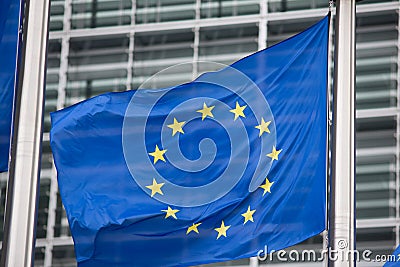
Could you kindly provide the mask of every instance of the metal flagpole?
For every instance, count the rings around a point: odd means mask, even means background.
[[[9,178],[7,189],[7,198],[4,231],[4,238],[2,246],[1,266],[33,266],[34,258],[35,231],[36,225],[39,180],[41,147],[43,120],[46,61],[48,34],[48,27],[50,0],[39,0],[31,1],[27,0],[25,8],[25,13],[22,62],[19,74],[19,89],[17,93],[13,132]]]
[[[347,267],[354,266],[355,234],[355,142],[354,134],[355,106],[354,73],[355,75],[355,4],[356,0],[336,0],[336,31],[335,42],[334,105],[334,115],[332,162],[331,201],[331,206],[329,228],[330,241],[329,262],[329,266],[340,267]]]

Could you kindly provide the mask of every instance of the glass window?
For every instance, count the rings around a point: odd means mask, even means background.
[[[266,257],[266,260],[260,262],[261,264],[265,264],[266,266],[270,266],[270,264],[278,263],[283,264],[283,263],[288,264],[294,261],[290,259],[297,259],[297,263],[305,261],[301,258],[308,259],[308,257],[315,260],[309,260],[316,262],[318,258],[321,258],[321,254],[320,252],[322,249],[323,238],[322,233],[306,240],[302,242],[297,245],[289,247],[286,249],[284,249],[286,252],[285,256],[281,255],[279,259],[277,252],[268,254]],[[315,254],[303,252],[307,250],[308,251],[315,251]],[[283,262],[282,258],[287,260],[287,262]],[[291,251],[297,251],[297,253],[291,253]],[[288,256],[291,255],[291,258]],[[265,265],[260,265],[263,266]]]
[[[269,0],[268,3],[269,12],[282,12],[307,9],[318,8],[328,7],[329,5],[329,1],[325,0]]]
[[[4,231],[3,233],[4,226],[4,222],[5,208],[6,198],[7,182],[5,179],[1,179],[0,182],[0,219],[1,217],[0,224],[0,237],[2,241],[4,237]],[[6,178],[6,175],[2,175],[3,177],[1,178]]]
[[[35,254],[34,262],[34,266],[39,267],[44,266],[45,250],[45,248],[41,247],[36,247],[35,249],[34,256]]]
[[[259,14],[259,0],[239,0],[234,1],[230,0],[201,0],[201,18],[225,17],[230,16],[237,16],[246,15]]]
[[[137,0],[136,3],[136,24],[163,22],[174,21],[189,20],[195,18],[195,0]]]
[[[395,150],[396,142],[395,135],[397,123],[395,117],[380,117],[376,118],[357,119],[356,131],[357,162],[356,171],[356,198],[357,218],[361,219],[368,218],[379,218],[396,217],[396,212],[395,200],[396,190],[395,182],[396,176],[396,159]]]
[[[137,88],[152,75],[171,66],[182,63],[192,62],[193,58],[193,51],[194,33],[190,28],[189,30],[182,30],[158,32],[139,33],[135,35],[134,55],[133,76],[133,88]],[[153,86],[159,88],[178,84],[183,81],[187,81],[187,75],[191,73],[192,72],[176,73],[169,73],[169,75],[164,76]]]
[[[73,267],[77,266],[75,256],[74,250],[73,246],[56,246],[53,248],[52,255],[52,267]]]
[[[40,187],[38,215],[37,221],[36,236],[38,238],[46,238],[47,228],[47,224],[49,201],[50,184],[50,180],[48,179],[43,179],[43,177],[40,181]]]
[[[367,14],[359,15],[357,18],[356,38],[357,42],[356,65],[356,93],[357,109],[377,108],[392,107],[397,105],[397,52],[397,46],[398,32],[397,27],[398,15],[394,11],[382,14],[375,15]]]
[[[81,1],[77,0],[72,0],[72,9],[71,28],[74,29],[89,28],[106,27],[122,25],[126,25],[131,23],[131,5],[132,1],[128,0],[112,0],[108,1],[88,0]]]
[[[399,0],[363,0],[361,1],[360,1],[356,4],[358,5],[363,4],[361,5],[366,4],[382,3],[385,2],[396,2]]]
[[[63,207],[60,195],[58,192],[57,197],[57,204],[55,212],[55,217],[54,236],[57,237],[62,237],[71,236],[71,234],[69,228],[68,219],[67,219],[65,210]]]
[[[201,60],[205,60],[230,63],[253,52],[257,51],[258,47],[258,27],[254,24],[246,24],[244,25],[236,25],[212,27],[202,28],[200,31],[200,35],[199,56]]]
[[[115,36],[87,38],[81,38],[71,39],[68,61],[68,81],[66,91],[67,100],[67,105],[72,104],[85,99],[105,92],[116,91],[123,91],[126,87],[127,66],[128,56],[129,38],[125,35]]]
[[[392,255],[393,251],[396,246],[396,231],[394,227],[387,227],[383,228],[373,228],[357,229],[356,238],[357,244],[357,248],[360,253],[360,259],[364,250],[369,250],[373,253],[370,255],[370,259],[375,259],[376,255]]]
[[[50,119],[49,112],[55,111],[57,108],[58,86],[59,78],[60,56],[61,50],[61,40],[50,40],[48,45],[47,66],[46,84],[45,103],[44,131],[46,132],[50,131]]]
[[[52,31],[58,31],[63,30],[64,7],[64,1],[53,1],[55,0],[51,1],[50,14],[50,19],[49,30]]]
[[[306,29],[322,18],[318,17],[316,18],[298,19],[294,20],[272,21],[268,22],[267,29],[267,47],[271,46],[292,36]]]

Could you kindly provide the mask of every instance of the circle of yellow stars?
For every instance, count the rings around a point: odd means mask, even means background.
[[[174,136],[178,133],[183,134],[185,133],[183,129],[186,121],[178,121],[178,119],[174,117],[172,123],[166,126],[172,130],[172,136]],[[160,149],[156,144],[154,152],[147,153],[153,157],[153,165],[160,161],[166,162],[164,155],[168,149]],[[158,182],[154,177],[151,185],[146,186],[151,192],[151,197],[153,197],[157,194],[163,195],[162,187],[164,186],[164,183]],[[233,119],[235,121],[240,117],[246,118],[245,111],[247,105],[241,106],[236,100],[235,108],[228,110],[235,115]],[[259,130],[259,135],[260,139],[264,134],[270,134],[269,126],[272,121],[265,121],[263,117],[261,117],[261,123],[254,127]],[[251,209],[251,205],[248,205],[247,210],[240,214],[243,218],[243,225],[249,222],[253,223],[254,221],[253,215],[256,213],[256,209]],[[208,117],[210,118],[214,118],[214,114],[212,112],[215,106],[208,106],[204,101],[203,108],[195,111],[202,114],[202,121]],[[231,227],[231,225],[225,225],[224,219],[222,220],[220,226],[213,229],[217,232],[217,240],[222,237],[227,237],[228,231]],[[177,214],[180,210],[167,206],[167,209],[161,210],[165,215],[164,219],[171,218],[177,220],[178,218]],[[265,182],[258,187],[263,190],[262,197],[267,193],[271,193],[271,188],[274,182],[265,177]],[[186,236],[192,233],[199,234],[200,233],[199,228],[202,222],[194,222],[192,225],[187,227],[186,232]],[[265,156],[270,157],[273,163],[274,160],[279,161],[279,155],[282,151],[282,149],[276,150],[278,149],[273,145],[272,151]]]

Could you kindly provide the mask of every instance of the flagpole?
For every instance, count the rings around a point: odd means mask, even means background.
[[[355,137],[354,129],[355,113],[355,92],[354,88],[355,58],[355,4],[356,0],[336,0],[336,7],[335,65],[334,82],[334,115],[332,162],[331,203],[329,229],[330,243],[329,266],[340,267],[345,267],[355,266],[353,258],[355,247]]]
[[[48,34],[48,27],[50,0],[38,0],[32,1],[26,0],[25,13],[22,62],[19,72],[19,82],[16,100],[11,153],[11,159],[7,192],[3,242],[2,249],[1,266],[33,266],[34,260],[34,251],[37,211],[41,147],[43,120],[46,61]]]

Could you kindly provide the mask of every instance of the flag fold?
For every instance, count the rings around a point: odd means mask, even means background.
[[[21,4],[19,0],[3,0],[1,5],[0,14],[0,173],[8,170],[9,153],[12,115],[15,87],[17,75],[16,69],[18,56],[17,55],[19,39],[20,12]]]

